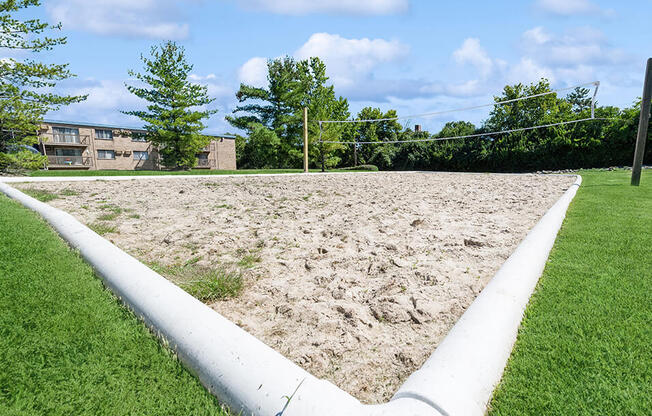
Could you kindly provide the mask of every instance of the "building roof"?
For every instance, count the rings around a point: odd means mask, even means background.
[[[63,121],[61,120],[44,119],[43,122],[49,124],[57,124],[78,126],[117,129],[137,131],[144,131],[143,127],[135,127],[112,125],[102,124],[98,123],[78,122]],[[235,139],[237,136],[226,134],[204,134],[207,136],[211,137],[228,138]]]

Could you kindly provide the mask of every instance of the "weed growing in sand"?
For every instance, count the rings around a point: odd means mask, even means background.
[[[118,233],[117,227],[114,225],[101,222],[95,222],[97,223],[92,223],[87,226],[101,236],[110,233]]]
[[[98,207],[100,210],[109,211],[115,214],[119,214],[123,212],[123,209],[113,204],[103,204]]]
[[[156,262],[150,263],[150,267],[155,271],[165,276],[191,295],[199,300],[203,302],[210,302],[229,298],[236,297],[241,293],[243,286],[243,280],[241,274],[222,268],[212,268],[195,264],[202,258],[191,259],[183,265],[178,264],[174,265],[162,265]]]
[[[135,214],[131,214],[130,213],[129,218],[135,219],[139,219],[141,218],[139,214],[137,214],[133,213]]]
[[[238,263],[237,264],[241,267],[245,269],[248,269],[253,268],[256,264],[261,262],[262,260],[260,256],[256,253],[251,253],[242,257]]]
[[[79,192],[69,189],[65,189],[59,194],[62,196],[75,196],[79,195]]]
[[[215,206],[216,209],[234,209],[234,207],[230,205],[226,204],[223,204]]]
[[[98,217],[97,219],[101,221],[111,221],[117,218],[120,215],[117,213],[112,212],[110,213],[106,213],[99,216]]]
[[[24,189],[23,192],[32,197],[42,202],[47,202],[59,198],[58,194],[46,190],[32,189]]]
[[[312,196],[312,193],[309,193],[309,194],[302,197],[303,200],[306,201]]]
[[[195,254],[200,247],[201,246],[199,243],[193,242],[185,242],[187,243],[183,243],[182,246],[192,252],[191,253],[191,254]]]

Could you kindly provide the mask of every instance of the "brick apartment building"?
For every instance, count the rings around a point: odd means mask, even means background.
[[[158,151],[150,142],[132,137],[133,132],[143,132],[143,130],[98,124],[72,123],[56,121],[45,121],[39,133],[39,150],[48,157],[48,169],[77,169],[94,170],[103,169],[126,170],[161,170]],[[218,136],[209,135],[214,138],[198,155],[196,168],[224,170],[236,170],[235,136],[224,135]]]

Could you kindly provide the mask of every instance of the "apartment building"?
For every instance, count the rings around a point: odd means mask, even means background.
[[[134,133],[143,132],[145,130],[98,124],[76,123],[48,120],[42,124],[39,134],[40,151],[47,156],[49,169],[76,169],[97,170],[101,169],[124,170],[157,170],[162,168],[159,155],[155,147],[148,141],[135,137]],[[236,169],[235,136],[223,135],[209,135],[214,139],[197,154],[197,168],[203,169],[232,170]]]

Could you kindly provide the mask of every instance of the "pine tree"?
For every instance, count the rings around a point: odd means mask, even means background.
[[[349,117],[348,102],[343,97],[336,98],[332,85],[326,85],[328,80],[324,63],[317,57],[298,61],[290,57],[285,57],[268,61],[268,86],[263,88],[242,84],[236,95],[238,101],[245,104],[239,106],[233,111],[234,115],[225,117],[233,126],[247,131],[250,135],[262,125],[273,131],[280,141],[275,157],[277,167],[282,169],[302,166],[303,143],[302,134],[302,118],[303,108],[307,106],[309,119],[310,162],[311,166],[321,166],[323,149],[324,162],[327,167],[335,166],[341,159],[335,152],[343,146],[336,143],[319,144],[319,126],[314,120],[344,120]],[[333,124],[323,124],[322,141],[338,141],[343,134],[344,126]]]
[[[187,62],[184,48],[173,42],[169,41],[151,48],[151,59],[140,55],[144,65],[145,72],[140,74],[130,69],[129,74],[147,86],[145,87],[126,85],[128,90],[135,95],[149,102],[146,110],[125,111],[122,113],[136,116],[145,122],[146,138],[156,146],[165,166],[174,169],[189,169],[196,165],[198,152],[210,143],[211,138],[200,133],[206,128],[202,121],[218,111],[209,109],[198,110],[197,107],[207,105],[214,101],[207,95],[207,87],[193,83],[188,78],[193,66]]]
[[[0,170],[12,168],[26,168],[33,169],[43,166],[46,157],[26,151],[27,146],[32,146],[38,142],[38,132],[44,115],[48,112],[72,103],[83,101],[87,96],[65,96],[43,91],[56,86],[56,82],[75,76],[67,70],[68,64],[47,64],[28,59],[18,61],[12,58],[3,58],[0,62]],[[53,37],[43,36],[44,32],[51,30],[61,30],[61,24],[51,25],[36,19],[21,20],[13,16],[24,9],[41,5],[39,0],[0,0],[0,48],[25,51],[34,53],[52,49],[67,42],[65,37]]]

